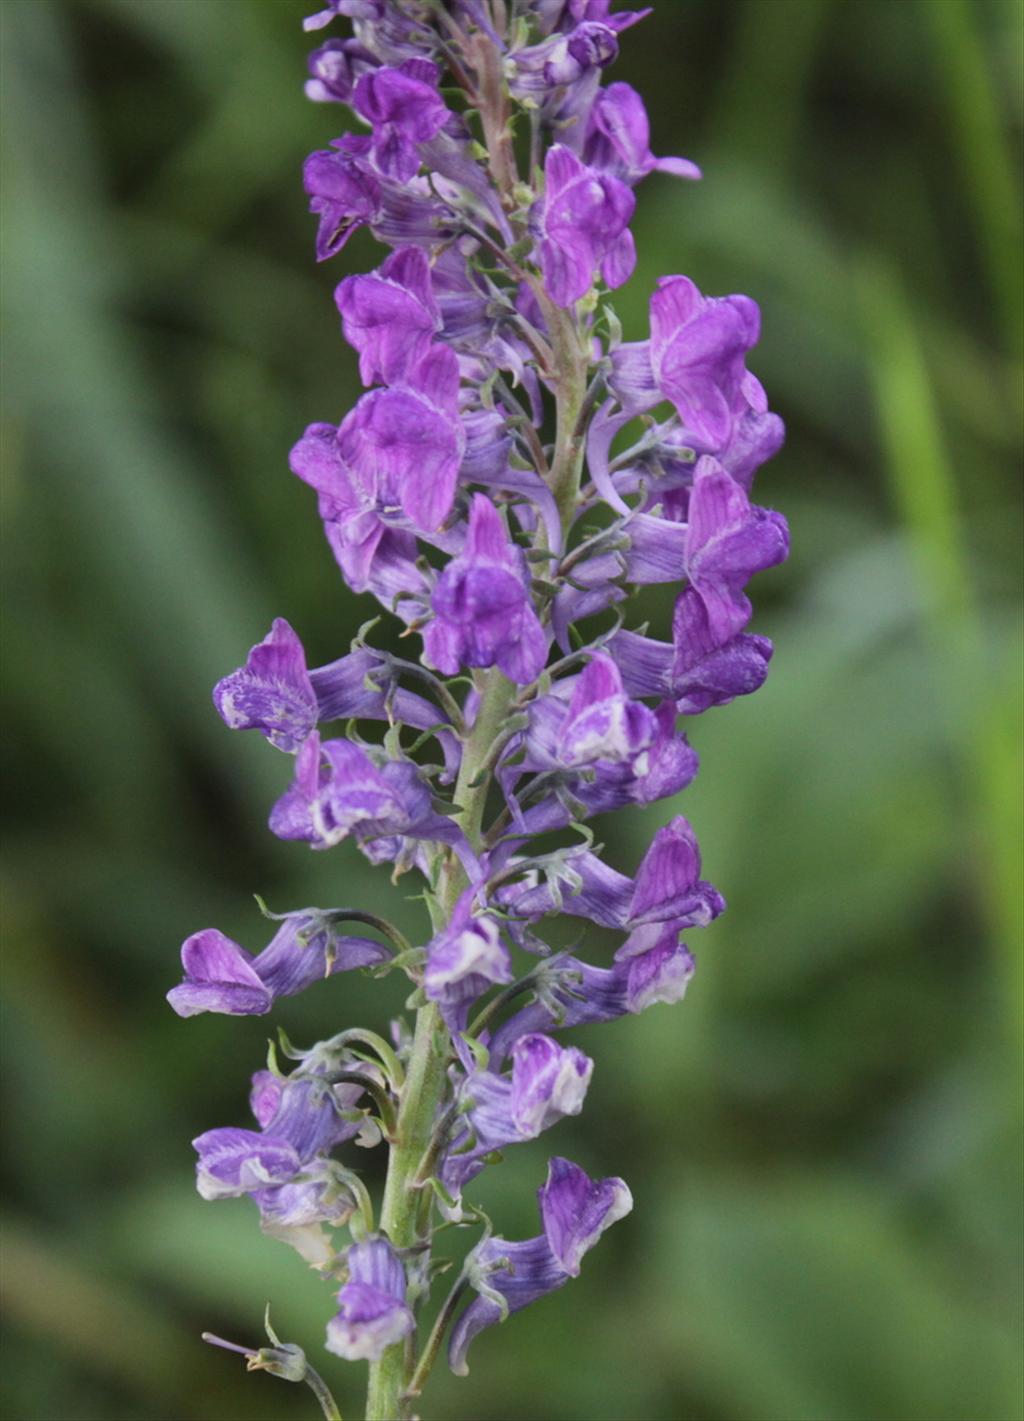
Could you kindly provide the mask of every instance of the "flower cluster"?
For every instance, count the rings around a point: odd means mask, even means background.
[[[450,1328],[449,1361],[460,1373],[475,1334],[579,1274],[582,1256],[632,1205],[627,1185],[554,1157],[539,1195],[543,1233],[518,1243],[494,1236],[471,1183],[510,1146],[534,1139],[583,1107],[594,1064],[563,1033],[682,998],[695,968],[683,936],[712,922],[725,902],[702,874],[696,835],[680,814],[657,832],[632,877],[604,862],[586,822],[593,815],[678,796],[698,770],[681,721],[756,690],[766,678],[772,643],[751,632],[747,582],[788,555],[785,519],[750,502],[753,474],[781,445],[783,429],[745,360],[759,337],[759,309],[746,296],[706,297],[686,275],[664,276],[650,298],[650,337],[624,343],[608,296],[633,273],[635,186],[651,173],[699,179],[694,163],[652,155],[643,101],[627,83],[602,84],[623,32],[644,15],[581,0],[331,0],[306,28],[348,18],[352,36],[326,39],[310,56],[309,98],[348,107],[360,125],[305,161],[318,260],[331,259],[360,226],[390,250],[374,271],[341,279],[334,299],[366,391],[338,423],[312,423],[291,450],[291,471],[314,490],[327,542],[349,589],[372,594],[422,649],[408,661],[359,637],[335,663],[310,669],[300,637],[282,618],[213,693],[227,726],[258,731],[294,766],[268,821],[273,834],[324,850],[350,837],[370,861],[421,874],[433,926],[417,945],[380,917],[353,909],[304,909],[283,915],[271,942],[255,957],[213,928],[192,935],[181,949],[185,980],[168,994],[175,1012],[252,1015],[338,971],[406,972],[415,985],[416,1030],[394,1022],[390,1037],[352,1026],[280,1066],[277,1052],[253,1078],[251,1105],[258,1128],[211,1129],[194,1141],[202,1196],[251,1195],[265,1228],[342,1282],[327,1349],[372,1364],[368,1417],[405,1416]],[[483,1228],[417,1360],[413,1339],[435,1275],[430,1248],[436,1220]],[[550,952],[545,923],[564,914],[618,936],[610,958]],[[660,582],[676,588],[671,643],[626,625],[636,589]],[[387,1187],[379,1212],[340,1146],[390,1146]]]

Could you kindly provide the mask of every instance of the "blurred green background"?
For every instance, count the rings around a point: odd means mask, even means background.
[[[646,297],[658,274],[685,270],[708,292],[748,291],[763,305],[764,339],[752,362],[790,428],[786,450],[759,474],[758,499],[788,514],[793,560],[758,581],[756,627],[777,640],[766,690],[691,724],[703,772],[681,801],[599,826],[614,861],[632,868],[656,823],[671,811],[689,815],[731,911],[692,942],[701,964],[686,1004],[578,1035],[598,1061],[586,1112],[486,1175],[477,1191],[509,1237],[536,1232],[533,1197],[549,1148],[632,1183],[638,1208],[588,1259],[582,1279],[477,1342],[468,1380],[437,1373],[423,1415],[484,1421],[1012,1421],[1020,1416],[1021,1220],[1019,124],[1022,7],[1014,0],[667,0],[625,40],[617,74],[644,91],[657,151],[694,157],[708,175],[700,186],[652,177],[639,198],[637,279],[616,302],[631,338],[644,336]],[[364,1369],[319,1352],[330,1293],[286,1247],[261,1238],[248,1200],[204,1205],[193,1192],[191,1135],[246,1118],[246,1076],[262,1062],[267,1021],[174,1017],[163,1001],[184,935],[212,923],[257,950],[268,936],[249,895],[258,890],[276,907],[374,901],[418,933],[417,908],[345,846],[325,856],[272,840],[263,822],[288,766],[257,737],[228,736],[211,708],[208,690],[281,613],[299,629],[315,664],[340,654],[371,604],[346,594],[318,526],[312,495],[287,473],[287,449],[311,419],[338,420],[357,395],[355,361],[340,339],[330,291],[341,275],[381,258],[364,233],[329,267],[316,268],[300,177],[301,158],[345,126],[339,110],[305,103],[302,0],[4,0],[5,586],[6,953],[5,1414],[14,1421],[270,1421],[314,1416],[312,1397],[199,1345],[203,1327],[255,1344],[268,1296],[279,1331],[319,1356],[347,1416],[359,1414]],[[304,1044],[358,1020],[381,1028],[402,997],[399,985],[338,979],[280,1006],[275,1019]]]

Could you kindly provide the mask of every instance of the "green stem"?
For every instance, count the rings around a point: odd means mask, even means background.
[[[585,415],[589,358],[585,340],[578,326],[575,307],[564,309],[552,303],[538,282],[534,288],[541,305],[551,337],[553,374],[556,396],[556,442],[548,482],[553,492],[565,532],[576,509],[584,460],[588,422]]]
[[[445,1331],[454,1316],[468,1283],[466,1276],[461,1276],[450,1292],[439,1312],[421,1357],[410,1380],[406,1395],[412,1399],[419,1396],[428,1377],[442,1345]]]
[[[447,1034],[437,1006],[430,1002],[419,1010],[389,1162],[379,1226],[397,1248],[409,1248],[419,1242],[422,1191],[414,1186],[416,1173],[431,1141],[436,1117],[447,1083],[445,1067],[449,1051]],[[480,702],[473,728],[466,741],[453,799],[463,808],[458,820],[469,842],[477,847],[491,776],[474,785],[504,722],[517,688],[494,668],[478,678]],[[409,1378],[403,1344],[395,1344],[370,1366],[366,1421],[401,1421],[406,1412],[403,1397]],[[468,879],[454,854],[446,852],[441,866],[437,903],[438,926],[447,921]]]
[[[430,1210],[429,1195],[415,1177],[430,1145],[447,1084],[448,1036],[436,1004],[428,1002],[418,1013],[391,1151],[379,1227],[397,1248],[409,1248],[428,1240]],[[589,340],[580,327],[576,307],[565,310],[552,304],[539,281],[534,284],[550,333],[550,362],[544,361],[556,396],[556,440],[547,480],[558,506],[563,530],[567,530],[577,507],[586,440]],[[482,824],[491,781],[492,751],[505,728],[518,688],[494,668],[475,678],[480,700],[472,729],[465,738],[461,768],[453,794],[462,830],[473,849],[480,849]],[[510,122],[511,106],[497,47],[482,33],[466,44],[466,54],[476,75],[477,92],[469,97],[480,112],[491,174],[508,212],[516,208],[517,171]],[[366,1421],[405,1421],[409,1386],[422,1384],[456,1300],[450,1297],[433,1329],[422,1366],[413,1378],[411,1349],[397,1343],[370,1365]],[[445,925],[469,879],[452,851],[440,850],[436,859],[435,929]],[[499,4],[493,16],[500,29],[506,18]]]
[[[342,1416],[339,1408],[332,1394],[321,1376],[307,1362],[305,1379],[306,1383],[314,1393],[319,1403],[326,1421],[342,1421]]]

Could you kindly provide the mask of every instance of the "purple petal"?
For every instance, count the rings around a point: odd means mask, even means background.
[[[182,946],[181,958],[186,980],[167,994],[167,999],[179,1016],[187,1017],[207,1011],[236,1015],[259,1015],[271,1010],[272,996],[256,971],[253,959],[244,949],[216,929],[206,929],[190,936]]]
[[[288,1141],[243,1129],[224,1128],[208,1131],[191,1142],[199,1155],[197,1166],[197,1190],[204,1199],[232,1197],[290,1180],[301,1168],[300,1156]]]
[[[566,1048],[544,1034],[532,1034],[519,1038],[512,1050],[512,1087],[510,1106],[512,1118],[518,1132],[524,1138],[534,1137],[563,1117],[580,1113],[593,1070],[593,1061],[575,1048]]]
[[[328,1322],[326,1346],[328,1350],[348,1360],[378,1360],[386,1349],[409,1334],[414,1326],[413,1315],[406,1303],[406,1279],[402,1263],[389,1242],[380,1236],[352,1245],[346,1253],[350,1279],[338,1293],[339,1312]]]
[[[616,1177],[592,1181],[581,1168],[565,1158],[555,1157],[550,1160],[547,1182],[537,1192],[548,1244],[554,1257],[569,1276],[578,1276],[582,1258],[607,1228],[630,1212],[633,1206],[632,1196],[624,1181]]]
[[[214,703],[223,720],[232,729],[258,729],[280,750],[295,751],[317,725],[317,702],[307,671],[304,649],[297,635],[285,619],[276,618],[266,638],[250,650],[245,666],[219,681],[213,692]]]

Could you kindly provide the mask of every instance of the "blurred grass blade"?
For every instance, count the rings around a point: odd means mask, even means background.
[[[995,307],[1009,354],[1019,359],[1022,315],[1021,194],[1014,173],[1014,161],[1003,138],[1004,127],[999,111],[999,77],[985,55],[983,28],[988,8],[970,0],[931,0],[917,9],[931,37],[942,82],[938,87],[947,104],[949,137],[959,161],[960,173],[992,285]],[[1021,45],[1020,27],[1024,9],[1019,3],[998,7],[997,14],[1005,13],[1014,32],[1013,52],[1019,56]]]
[[[1005,648],[986,644],[968,562],[966,530],[953,469],[938,416],[922,345],[902,284],[895,270],[880,261],[863,263],[860,280],[871,380],[889,482],[896,508],[909,533],[925,598],[925,618],[935,664],[935,691],[945,708],[951,744],[960,758],[966,798],[977,824],[975,849],[981,881],[978,906],[989,920],[1002,972],[1002,1007],[1011,1021],[1011,1035],[1019,1050],[1024,1042],[1024,1004],[1021,1000],[1022,927],[1019,894],[1022,833],[1020,758],[1004,730],[1015,700],[1017,657],[1012,671],[999,662]]]

